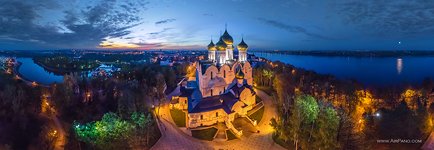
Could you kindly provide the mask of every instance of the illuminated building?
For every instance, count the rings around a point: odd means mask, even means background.
[[[254,124],[254,120],[248,118],[247,114],[256,104],[256,94],[252,87],[253,80],[252,75],[252,68],[246,57],[247,50],[248,46],[243,39],[237,48],[240,52],[238,59],[235,59],[233,53],[234,48],[233,44],[233,40],[226,29],[224,33],[215,45],[212,40],[208,46],[208,60],[202,60],[195,63],[195,77],[190,77],[183,84],[181,88],[181,95],[172,97],[171,108],[183,110],[186,114],[186,124],[187,128],[194,128],[202,126],[208,126],[213,125],[219,122],[224,122],[228,128],[239,135],[241,132],[234,128],[232,123],[235,118],[241,117],[245,117]]]

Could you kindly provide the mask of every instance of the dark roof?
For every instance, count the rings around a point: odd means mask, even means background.
[[[244,89],[246,88],[250,89],[250,90],[252,94],[256,94],[252,86],[251,86],[247,84],[246,83],[244,79],[244,84],[242,86],[238,87],[238,84],[231,85],[233,86],[229,88],[229,89],[233,91],[236,97],[240,97],[239,96]]]
[[[188,89],[184,87],[181,87],[180,90],[181,92],[180,97],[190,97],[194,91],[196,89]]]
[[[209,61],[201,61],[199,62],[201,66],[201,71],[202,69],[201,73],[204,74],[206,72],[207,68],[208,68],[213,65],[213,62]]]
[[[239,99],[232,94],[230,93],[225,93],[225,94],[209,97],[203,98],[198,104],[191,108],[189,106],[189,113],[193,113],[204,112],[213,110],[222,109],[228,114],[229,114],[232,112],[231,110],[233,106]]]
[[[190,98],[189,96],[189,101],[188,112],[191,113],[196,113],[210,111],[219,109],[223,109],[228,115],[232,112],[232,108],[235,103],[239,101],[239,96],[243,90],[247,88],[251,90],[252,94],[256,94],[255,93],[253,89],[250,85],[245,84],[239,87],[237,86],[239,85],[235,84],[230,88],[229,89],[233,92],[230,92],[230,91],[220,95],[202,98],[198,99],[199,98]],[[201,91],[196,90],[199,92]],[[194,95],[196,94],[191,94]]]
[[[221,36],[219,40],[215,45],[217,49],[217,50],[222,51],[224,51],[225,50],[227,46],[225,42],[224,43]]]
[[[240,69],[239,69],[235,76],[237,79],[244,79],[244,75],[245,76],[242,70]]]
[[[227,31],[226,29],[224,33],[221,37],[221,38],[225,43],[226,44],[232,44],[233,42],[233,40],[232,35],[231,37]]]
[[[246,48],[247,50],[248,46],[244,41],[242,37],[242,40],[238,45],[239,50],[240,48],[245,50]]]

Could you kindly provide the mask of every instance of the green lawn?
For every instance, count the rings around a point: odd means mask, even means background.
[[[213,140],[216,133],[217,133],[217,129],[213,127],[211,128],[199,130],[191,130],[192,136],[199,139],[204,140],[212,141]]]
[[[171,115],[173,120],[178,127],[185,127],[186,125],[186,115],[183,111],[176,109],[171,109],[170,112]]]
[[[230,130],[226,130],[226,132],[228,140],[232,140],[237,139],[236,135],[231,131]]]
[[[250,119],[255,120],[256,120],[258,124],[259,124],[262,118],[264,113],[265,107],[263,107],[261,108],[254,113],[249,116]]]

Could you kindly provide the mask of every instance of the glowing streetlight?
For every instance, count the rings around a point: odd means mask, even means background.
[[[380,117],[382,115],[378,112],[376,112],[375,115],[376,117]]]

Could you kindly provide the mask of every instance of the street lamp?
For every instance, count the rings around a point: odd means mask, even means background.
[[[378,112],[376,112],[375,115],[376,117],[380,117],[382,115]]]

